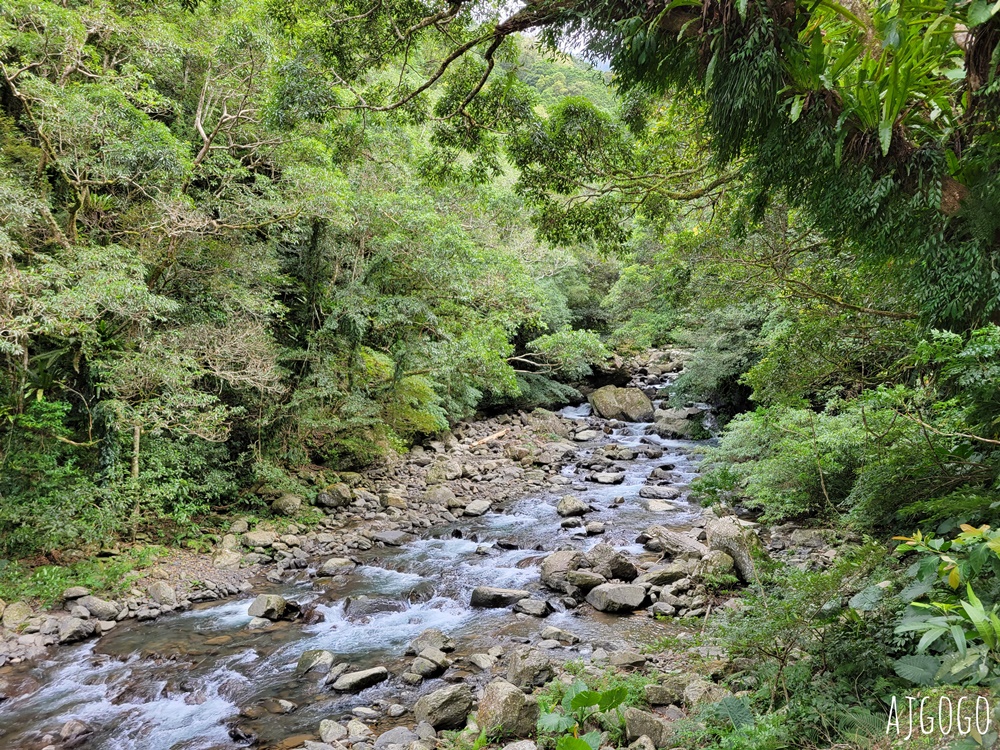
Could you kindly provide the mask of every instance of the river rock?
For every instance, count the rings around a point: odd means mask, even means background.
[[[346,483],[339,483],[333,485],[317,495],[316,500],[316,504],[322,507],[329,508],[340,508],[348,506],[352,500],[352,496],[350,488]]]
[[[590,565],[593,572],[607,579],[614,579],[626,582],[631,582],[637,577],[638,572],[634,564],[623,554],[606,543],[596,544],[584,557]]]
[[[276,595],[260,594],[250,606],[247,613],[252,617],[259,617],[274,621],[281,619],[285,614],[288,608],[288,603],[283,597]]]
[[[654,410],[650,400],[639,388],[622,388],[611,385],[597,389],[588,398],[596,413],[607,419],[615,419],[632,422],[651,422],[654,417]]]
[[[576,570],[583,559],[583,554],[575,550],[565,550],[552,553],[543,560],[540,566],[540,576],[543,584],[554,591],[564,592],[567,580],[567,573],[571,570]]]
[[[86,734],[92,731],[90,727],[82,721],[75,719],[71,719],[63,724],[60,730],[59,734],[62,739],[66,741],[71,741],[81,737]]]
[[[294,516],[298,514],[301,509],[303,501],[300,496],[290,493],[284,493],[272,502],[271,507],[272,511],[277,514],[287,516]]]
[[[683,562],[673,562],[666,565],[654,568],[647,571],[640,576],[637,581],[639,583],[648,583],[654,586],[663,586],[675,582],[684,578],[690,574],[690,566]]]
[[[541,638],[549,640],[555,640],[565,645],[572,645],[580,642],[580,638],[577,635],[553,626],[548,626],[541,631]]]
[[[148,586],[147,591],[151,599],[158,604],[162,606],[177,606],[177,599],[175,591],[171,585],[164,581],[156,581]]]
[[[700,577],[711,576],[715,577],[728,574],[734,570],[735,562],[733,558],[728,554],[720,550],[710,550],[697,565],[696,572]]]
[[[468,516],[478,517],[483,515],[490,510],[491,504],[489,500],[482,499],[480,500],[476,500],[468,504],[464,509],[464,514]]]
[[[443,506],[449,508],[460,507],[462,503],[456,503],[456,497],[453,491],[445,485],[435,485],[422,494],[422,501],[427,504]]]
[[[648,434],[655,434],[666,439],[688,439],[692,438],[697,428],[696,423],[683,419],[676,419],[658,418],[652,423],[648,429]]]
[[[553,679],[553,670],[550,662],[542,653],[534,649],[520,649],[512,654],[508,664],[507,680],[519,688],[538,687],[542,686]]]
[[[373,750],[384,750],[391,745],[397,745],[403,748],[408,748],[412,742],[416,742],[421,739],[416,733],[409,729],[401,726],[387,731],[381,734],[375,741],[373,745]]]
[[[387,546],[400,546],[412,540],[412,536],[406,532],[395,530],[378,532],[372,536],[373,540],[381,542]]]
[[[697,678],[688,683],[683,692],[683,699],[686,706],[690,708],[700,705],[718,702],[733,694],[730,691],[704,678]]]
[[[91,594],[91,592],[88,588],[81,586],[75,586],[66,589],[62,594],[62,597],[64,601],[76,600]]]
[[[531,597],[529,592],[524,590],[507,589],[484,586],[478,586],[472,591],[470,606],[486,608],[500,608],[509,606],[520,600]]]
[[[333,720],[325,719],[320,722],[319,729],[320,738],[323,742],[330,743],[338,742],[348,736],[348,731],[343,725]]]
[[[58,634],[58,639],[60,643],[71,643],[83,640],[95,633],[96,626],[93,621],[70,616],[63,618],[59,621]]]
[[[646,700],[652,706],[678,705],[682,703],[684,690],[690,680],[680,675],[662,675],[658,683],[645,685],[644,689]]]
[[[592,478],[596,482],[600,484],[613,485],[624,483],[625,478],[625,472],[600,472],[594,474]]]
[[[425,722],[436,730],[447,729],[456,729],[464,726],[468,715],[473,705],[473,696],[469,687],[464,684],[456,684],[435,691],[420,698],[414,708],[414,714],[417,722]]]
[[[85,608],[92,616],[102,620],[111,620],[115,619],[120,611],[120,606],[116,603],[104,600],[94,596],[88,595],[76,600],[77,604]]]
[[[406,603],[398,599],[383,597],[370,597],[365,595],[347,599],[344,608],[344,614],[351,620],[363,620],[377,614],[392,612],[403,612],[406,608]]]
[[[512,736],[519,737],[534,733],[540,714],[540,708],[534,696],[528,696],[519,688],[504,679],[495,679],[487,685],[480,698],[475,720],[480,728],[486,730],[488,735],[492,737]]]
[[[678,498],[682,495],[682,490],[675,487],[659,485],[644,485],[639,492],[639,497],[646,499],[669,500],[674,500]]]
[[[275,532],[267,531],[254,531],[243,533],[242,538],[243,544],[249,547],[254,548],[258,547],[265,548],[271,547],[277,540],[278,536]]]
[[[689,534],[676,532],[659,525],[646,528],[636,540],[651,551],[662,552],[671,556],[695,555],[699,558],[703,557],[710,549]]]
[[[586,429],[577,432],[573,439],[578,442],[583,442],[595,439],[601,434],[596,430],[590,429]]]
[[[646,590],[642,585],[606,583],[596,587],[587,594],[586,601],[597,610],[612,613],[624,613],[633,611],[642,607],[646,599]]]
[[[238,570],[242,561],[242,556],[239,551],[228,549],[220,549],[215,554],[212,561],[214,566],[222,570]]]
[[[386,668],[381,666],[370,669],[346,673],[342,675],[333,683],[332,688],[340,692],[358,692],[381,682],[389,678],[389,673]]]
[[[710,549],[725,552],[733,559],[737,575],[745,584],[754,581],[756,571],[754,556],[766,557],[767,553],[755,531],[740,524],[733,515],[720,518],[710,519],[706,525],[706,532]]]
[[[529,598],[525,598],[516,602],[513,609],[517,612],[537,617],[546,617],[553,611],[547,601]]]
[[[626,735],[627,741],[632,742],[643,736],[648,737],[656,748],[669,747],[674,731],[670,723],[651,713],[629,706],[624,712]]]
[[[4,611],[2,620],[3,626],[9,630],[16,630],[26,621],[33,616],[33,612],[29,606],[23,602],[14,602],[6,606]]]
[[[357,567],[356,563],[348,558],[340,557],[334,557],[328,559],[321,564],[317,571],[317,575],[323,577],[330,577],[348,573]]]
[[[559,500],[556,507],[557,513],[563,517],[581,516],[589,512],[591,507],[575,496],[571,495],[566,495]]]
[[[315,672],[319,674],[327,674],[333,666],[335,657],[333,653],[326,650],[314,649],[303,652],[298,661],[296,668],[296,674],[306,674],[310,672]]]
[[[418,635],[409,645],[406,653],[417,654],[427,648],[434,648],[444,652],[455,651],[455,644],[453,640],[438,629],[427,629]]]

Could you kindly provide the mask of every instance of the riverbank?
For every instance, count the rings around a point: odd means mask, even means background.
[[[638,720],[672,721],[702,702],[726,694],[711,680],[724,672],[725,656],[691,643],[713,611],[725,606],[742,564],[740,542],[757,537],[754,523],[702,514],[686,497],[700,443],[663,438],[650,423],[608,420],[577,409],[505,416],[457,427],[450,436],[365,475],[348,475],[317,499],[324,516],[309,529],[291,520],[234,526],[211,556],[212,577],[194,578],[176,557],[152,569],[144,596],[117,602],[119,628],[105,630],[88,606],[104,606],[71,591],[66,613],[34,616],[40,632],[16,635],[57,641],[65,622],[98,622],[82,644],[71,638],[39,671],[12,664],[0,672],[13,721],[0,740],[21,747],[71,746],[132,747],[139,736],[149,748],[298,747],[328,739],[365,750],[381,731],[401,727],[429,734],[456,728],[457,705],[472,707],[498,678],[527,689],[584,675],[596,682],[633,674],[645,713]],[[780,534],[762,541],[778,555],[784,546],[804,564],[820,565],[827,559],[823,536],[803,531],[790,546]],[[656,397],[670,382],[668,366],[638,373],[636,383]],[[69,680],[92,685],[90,698],[75,701],[59,691]],[[438,721],[418,705],[450,705],[450,719]],[[208,601],[231,595],[231,586],[247,595],[219,606]],[[646,694],[646,687],[670,683],[675,691]],[[164,714],[191,717],[178,727]],[[692,677],[682,685],[664,674]],[[118,717],[119,729],[106,726],[110,716]]]

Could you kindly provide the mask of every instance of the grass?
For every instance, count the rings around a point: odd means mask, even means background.
[[[118,596],[129,590],[141,571],[154,563],[156,559],[167,553],[163,547],[151,545],[133,548],[118,556],[106,558],[92,558],[64,565],[46,565],[27,567],[20,563],[0,559],[0,599],[10,602],[21,600],[33,600],[48,608],[61,599],[62,591],[73,586],[84,586],[96,594]]]

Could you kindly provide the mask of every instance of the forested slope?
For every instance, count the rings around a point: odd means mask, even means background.
[[[207,511],[267,504],[255,492],[302,488],[292,476],[300,464],[353,469],[472,414],[482,404],[550,404],[574,392],[550,377],[580,379],[608,354],[592,330],[605,324],[598,304],[615,268],[586,244],[556,249],[535,238],[523,200],[497,163],[492,180],[459,152],[440,153],[430,123],[330,111],[302,79],[291,42],[261,6],[243,3],[200,7],[93,4],[16,3],[2,9],[3,75],[0,143],[2,206],[2,415],[0,550],[14,555],[145,532],[167,519],[168,536],[185,535]],[[546,62],[534,52],[536,72],[569,70],[610,107],[612,99],[600,78],[565,63]],[[526,108],[539,96],[518,83]]]

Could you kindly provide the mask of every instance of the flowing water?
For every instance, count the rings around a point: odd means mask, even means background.
[[[346,583],[330,588],[304,574],[282,585],[254,591],[279,593],[301,604],[313,603],[324,619],[316,624],[280,623],[264,631],[247,631],[249,597],[200,606],[152,624],[124,623],[99,641],[53,651],[52,660],[23,669],[15,678],[41,687],[0,705],[0,750],[43,748],[46,733],[56,734],[64,722],[77,718],[96,730],[82,746],[99,750],[212,750],[247,746],[242,736],[255,735],[264,747],[296,734],[314,732],[321,718],[345,718],[353,707],[387,701],[411,705],[421,693],[441,686],[441,680],[430,680],[415,689],[393,679],[355,696],[334,693],[315,676],[296,677],[296,659],[307,649],[328,649],[358,669],[382,664],[398,674],[412,657],[403,656],[408,643],[423,630],[436,627],[455,638],[463,655],[526,641],[550,623],[582,636],[585,646],[554,656],[585,659],[593,643],[619,647],[667,633],[667,626],[639,611],[630,617],[603,616],[587,606],[555,613],[543,620],[514,614],[509,610],[469,609],[469,594],[476,585],[540,590],[538,564],[546,552],[569,544],[583,550],[603,541],[653,560],[635,541],[638,532],[652,524],[686,528],[699,513],[683,496],[671,511],[654,511],[638,493],[652,469],[672,463],[682,485],[695,476],[692,454],[700,449],[699,443],[644,436],[645,425],[635,424],[579,445],[581,459],[610,442],[631,446],[653,443],[664,448],[663,458],[615,462],[626,469],[625,483],[611,486],[585,482],[573,465],[562,470],[569,483],[560,491],[535,492],[497,512],[432,529],[429,536],[401,547],[372,550]],[[604,521],[606,534],[586,537],[581,529],[562,529],[554,505],[565,492],[573,492],[600,510],[587,514],[586,521]],[[288,699],[299,706],[294,712],[279,715],[259,708],[276,699]],[[564,408],[562,415],[575,419],[588,419],[589,406]],[[354,612],[345,601],[369,596],[361,612]],[[500,539],[519,548],[503,549],[494,544]]]

